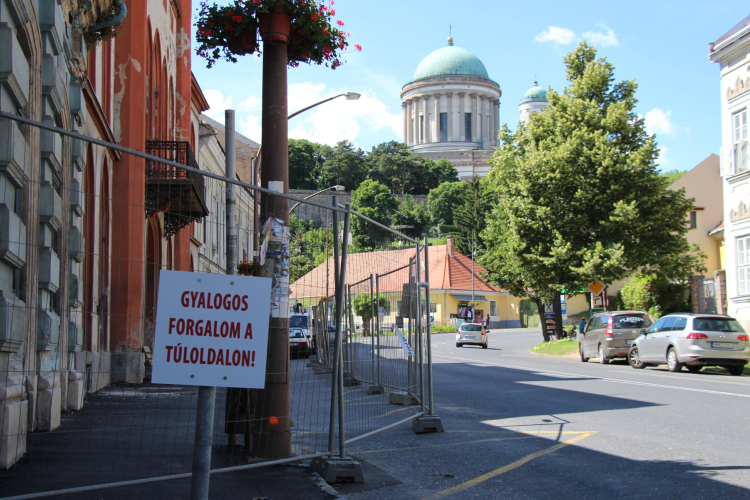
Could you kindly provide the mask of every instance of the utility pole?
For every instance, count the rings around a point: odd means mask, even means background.
[[[259,391],[257,408],[253,430],[252,451],[254,456],[272,459],[287,458],[291,456],[289,381],[289,313],[288,300],[289,296],[288,279],[281,276],[276,278],[272,309],[269,327],[268,352],[265,389]],[[261,187],[288,194],[287,56],[288,42],[275,42],[269,39],[263,42],[262,127],[263,165],[261,172]],[[263,194],[260,209],[260,228],[271,217],[281,220],[286,228],[284,237],[288,238],[289,204],[285,198]]]

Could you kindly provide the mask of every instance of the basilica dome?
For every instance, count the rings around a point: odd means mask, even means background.
[[[525,93],[521,103],[532,102],[547,102],[546,96],[547,92],[544,88],[538,86],[537,82],[534,82],[534,86],[532,87]]]
[[[481,60],[471,52],[463,48],[454,46],[451,38],[447,46],[441,48],[434,51],[422,60],[416,69],[412,80],[413,82],[430,78],[453,76],[464,76],[477,77],[489,80],[489,76],[485,67]]]

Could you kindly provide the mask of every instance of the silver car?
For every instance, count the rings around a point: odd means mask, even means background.
[[[680,371],[684,365],[691,372],[700,371],[703,366],[723,366],[733,375],[742,375],[745,364],[750,360],[750,350],[748,336],[736,320],[728,316],[685,313],[678,313],[662,317],[647,329],[642,331],[642,335],[635,341],[629,352],[628,361],[633,368],[643,368],[649,365],[667,364],[670,371],[675,372]]]
[[[584,329],[583,335],[579,339],[579,354],[582,362],[586,362],[593,357],[599,358],[600,364],[606,364],[613,358],[626,358],[630,348],[630,344],[639,336],[642,329],[654,323],[646,311],[628,310],[625,311],[610,311],[597,314],[592,317]]]
[[[488,339],[486,334],[490,330],[486,330],[481,324],[475,323],[465,323],[460,326],[456,333],[456,347],[463,347],[463,345],[481,345],[484,349],[488,348]]]

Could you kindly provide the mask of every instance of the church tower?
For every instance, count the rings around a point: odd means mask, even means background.
[[[548,106],[548,102],[546,98],[547,91],[541,87],[540,88],[535,80],[534,86],[527,91],[519,104],[520,120],[524,122],[528,122],[531,114],[542,111]]]

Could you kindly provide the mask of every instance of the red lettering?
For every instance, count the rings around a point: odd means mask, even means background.
[[[252,351],[252,360],[251,367],[254,367],[254,363],[255,357],[256,352],[254,351]]]
[[[221,294],[216,294],[214,297],[213,303],[214,309],[221,309],[222,305],[222,298]]]
[[[195,323],[195,327],[196,335],[201,336],[203,336],[203,330],[202,326],[203,320],[200,320]]]
[[[240,305],[241,299],[239,295],[234,295],[232,301],[232,309],[236,311],[240,308]]]
[[[220,333],[221,331],[221,337],[226,338],[229,332],[229,327],[227,322],[223,322],[222,321],[220,329],[221,328]]]
[[[217,321],[214,321],[213,324],[213,336],[215,337],[219,337],[220,335],[220,333],[217,326]]]
[[[250,323],[248,323],[245,334],[244,338],[247,339],[252,339],[252,324]]]
[[[206,327],[204,333],[205,336],[209,336],[209,338],[212,334],[211,322],[210,321],[206,321]]]
[[[189,298],[190,292],[188,291],[186,291],[182,294],[181,299],[181,303],[183,307],[189,307]]]
[[[217,365],[222,364],[223,366],[224,362],[224,351],[221,349],[218,350],[218,355],[216,361],[216,363]]]
[[[215,363],[217,355],[217,354],[215,350],[209,347],[208,352],[207,364],[211,365]]]
[[[224,296],[223,302],[223,306],[225,310],[230,310],[231,308],[231,298],[232,298],[231,294],[226,294],[228,295]]]
[[[175,346],[173,356],[174,354],[174,361],[175,363],[179,363],[181,361],[182,357],[182,350],[180,346],[182,344],[177,344],[177,346]]]
[[[171,352],[171,351],[173,348],[173,346],[166,346],[167,354],[167,362],[170,362]]]
[[[175,318],[170,318],[169,323],[169,329],[168,333],[171,335],[175,325]]]
[[[185,364],[187,364],[189,360],[188,359],[188,347],[183,347],[182,362]]]
[[[203,292],[200,292],[200,296],[199,296],[197,308],[204,308],[206,307],[205,300],[205,296]]]
[[[241,363],[243,367],[249,367],[250,365],[250,351],[242,351],[242,361]]]
[[[231,323],[230,324],[230,328],[229,337],[232,338],[239,339],[240,337],[240,323],[238,322],[233,322]]]
[[[235,366],[239,366],[240,364],[241,359],[241,355],[240,351],[236,350],[234,350],[232,354],[232,364]]]
[[[193,364],[197,364],[199,359],[199,352],[198,348],[195,347],[191,349],[190,356],[190,362]]]
[[[243,306],[241,310],[242,311],[246,311],[248,308],[248,296],[246,295],[242,297],[242,302]]]
[[[205,360],[204,359],[204,348],[200,348],[200,364],[206,364]]]
[[[186,325],[186,335],[194,335],[193,330],[194,324],[195,324],[194,320],[190,319],[188,319]]]
[[[178,335],[182,335],[184,333],[185,329],[185,323],[184,319],[181,318],[177,320],[177,322],[176,327]]]
[[[206,308],[209,309],[213,309],[211,301],[211,293],[208,293],[207,296],[207,304]]]
[[[196,300],[199,294],[199,292],[190,292],[192,303],[192,307],[195,308],[196,306]]]

